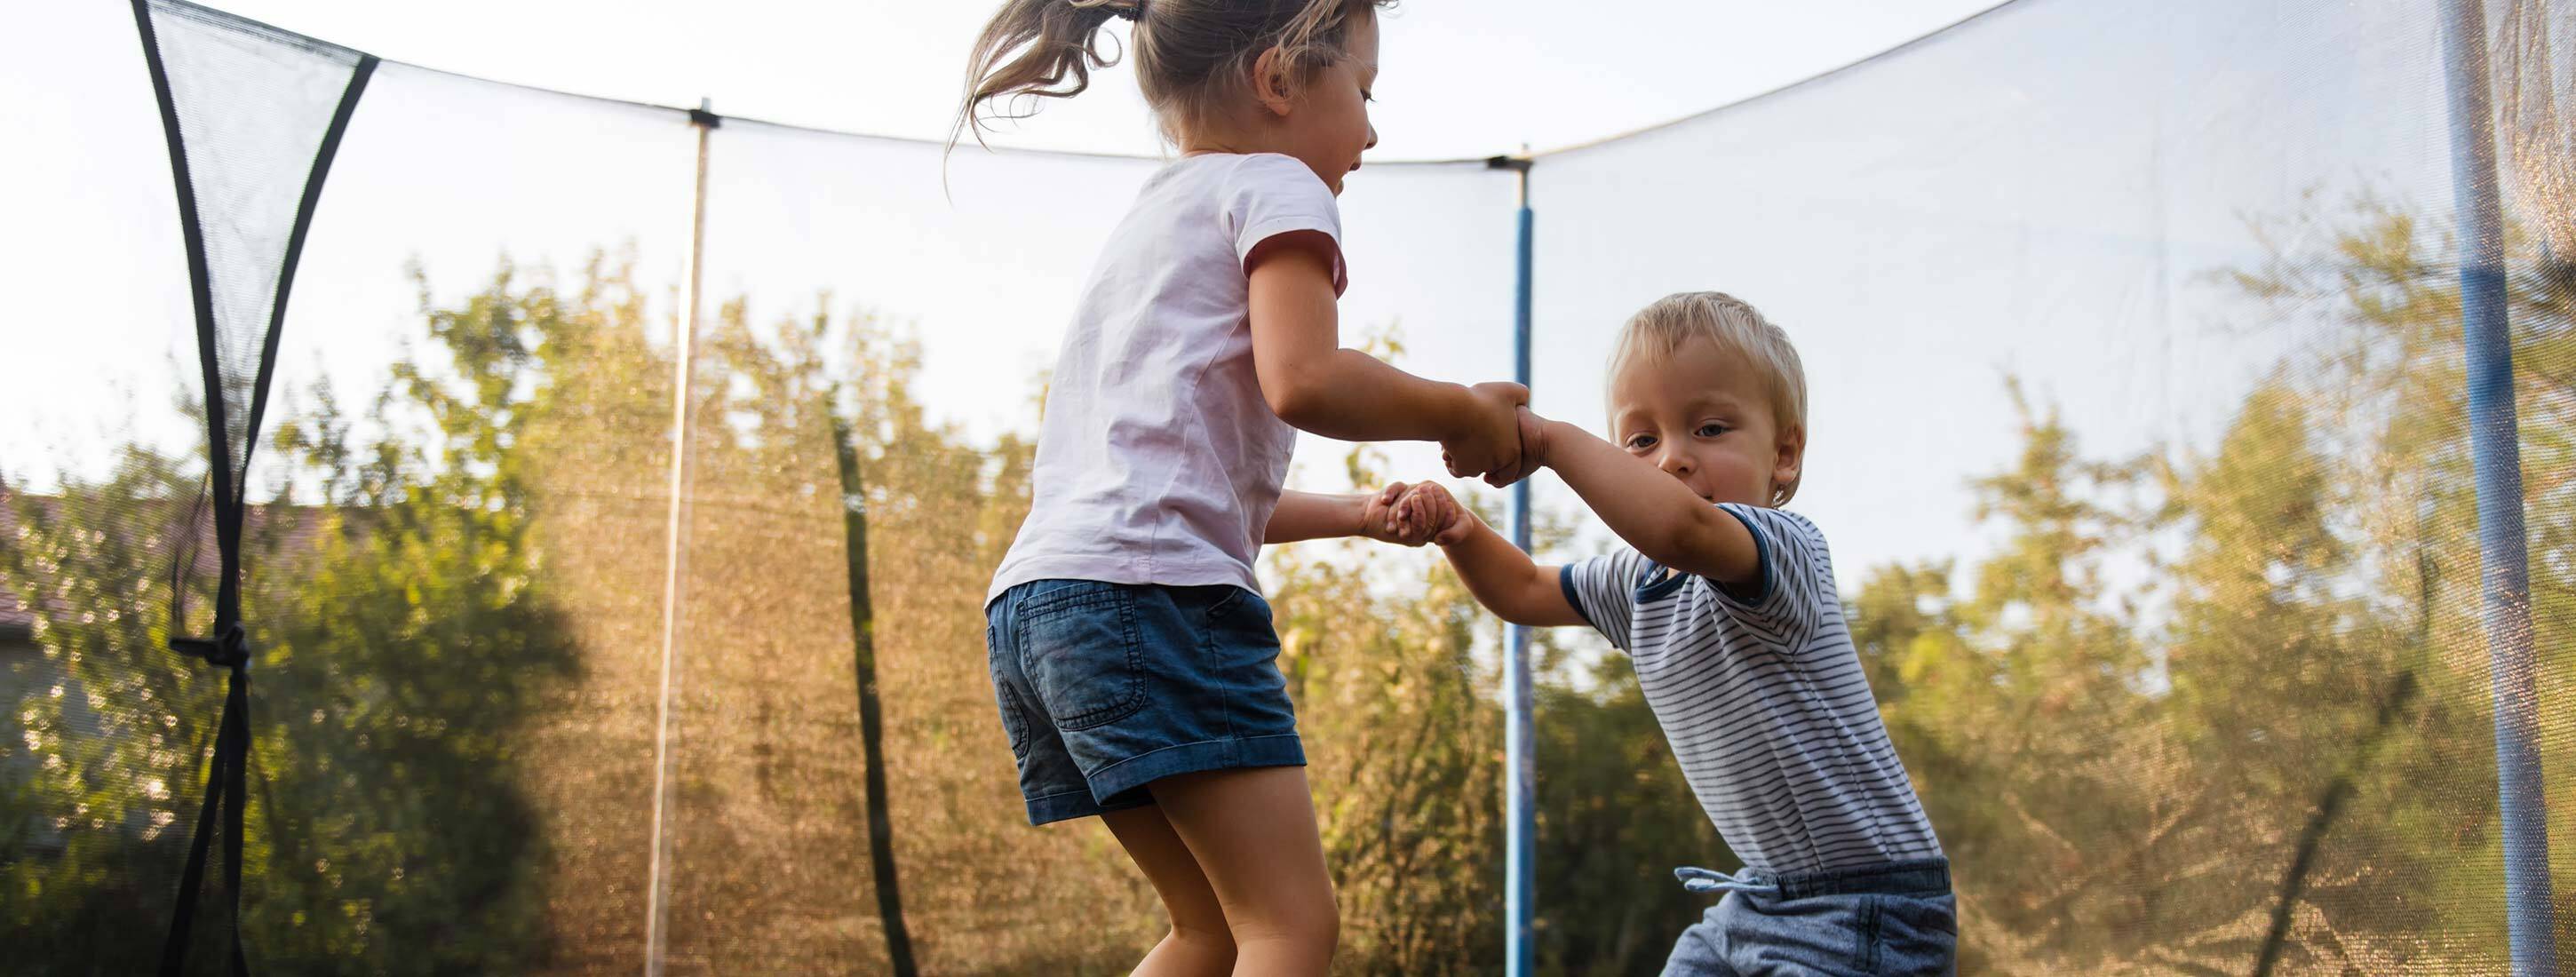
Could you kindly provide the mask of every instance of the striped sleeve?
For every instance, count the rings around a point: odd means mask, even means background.
[[[1830,573],[1829,556],[1821,532],[1802,515],[1771,508],[1728,503],[1719,507],[1743,523],[1756,541],[1762,578],[1748,587],[1711,582],[1725,598],[1720,604],[1726,613],[1777,646],[1790,649],[1806,648],[1825,615],[1824,601],[1839,599],[1824,583]]]
[[[1560,568],[1559,582],[1568,603],[1590,624],[1618,648],[1631,649],[1630,629],[1639,581],[1648,562],[1633,548],[1623,546],[1612,552]]]

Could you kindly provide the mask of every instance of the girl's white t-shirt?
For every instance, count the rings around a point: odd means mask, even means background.
[[[991,584],[988,600],[1021,583],[1047,578],[1169,585],[1231,584],[1259,592],[1252,566],[1288,469],[1296,432],[1272,412],[1257,383],[1249,323],[1246,259],[1260,242],[1285,233],[1315,231],[1331,239],[1336,294],[1346,286],[1337,203],[1328,187],[1305,164],[1285,155],[1208,154],[1181,158],[1150,178],[1098,257],[1058,356],[1045,403],[1032,477],[1032,508]]]

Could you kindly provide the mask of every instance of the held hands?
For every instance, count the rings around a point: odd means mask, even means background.
[[[1463,428],[1442,441],[1443,459],[1452,477],[1483,477],[1490,485],[1501,487],[1518,481],[1534,469],[1523,445],[1523,427],[1518,416],[1525,413],[1529,396],[1527,388],[1517,383],[1489,382],[1468,388],[1477,408]]]
[[[1395,481],[1367,500],[1362,514],[1361,535],[1372,540],[1410,547],[1418,547],[1431,540],[1441,526],[1416,519],[1408,519],[1402,505],[1412,494],[1426,488],[1438,488],[1432,483],[1426,482],[1413,485]]]
[[[1540,417],[1524,405],[1517,409],[1516,416],[1518,434],[1522,457],[1522,465],[1518,474],[1523,478],[1545,465],[1548,457],[1545,419]]]
[[[1481,473],[1489,484],[1499,488],[1518,481],[1545,464],[1547,422],[1528,409],[1526,388],[1510,383],[1486,383],[1471,388],[1471,393],[1486,409],[1464,435],[1443,443],[1443,458],[1453,476],[1468,478]],[[1411,484],[1394,482],[1366,500],[1361,517],[1361,534],[1371,539],[1414,548],[1432,542],[1446,547],[1467,539],[1478,518],[1439,483],[1427,481]],[[1507,420],[1508,426],[1497,430],[1489,424]]]
[[[1390,484],[1367,500],[1362,517],[1362,535],[1373,540],[1411,547],[1435,542],[1445,546],[1464,538],[1473,517],[1445,488],[1435,482],[1409,483],[1398,482]]]
[[[1480,393],[1484,387],[1505,387],[1517,392],[1521,401],[1513,406],[1514,417],[1516,458],[1502,466],[1481,470],[1485,481],[1495,488],[1505,487],[1521,480],[1546,465],[1546,421],[1526,407],[1526,389],[1514,384],[1485,384],[1478,387]],[[1462,464],[1450,443],[1444,443],[1443,459],[1454,477],[1472,477],[1480,472]]]
[[[1423,533],[1429,541],[1446,547],[1465,539],[1476,517],[1462,505],[1440,484],[1428,481],[1411,486],[1395,504],[1395,523],[1410,532]]]

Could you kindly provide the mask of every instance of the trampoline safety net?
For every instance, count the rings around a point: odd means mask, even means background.
[[[1093,251],[1158,160],[940,147],[538,91],[392,62],[176,0],[59,5],[0,38],[0,174],[0,731],[0,942],[10,973],[1122,973],[1163,931],[1156,899],[1097,823],[1028,829],[986,674],[981,595],[1026,508],[1038,391]],[[1531,158],[1537,411],[1598,427],[1608,340],[1630,311],[1673,290],[1725,289],[1786,326],[1809,371],[1811,449],[1796,507],[1833,534],[1841,593],[1882,714],[1956,870],[1963,972],[2002,974],[2548,974],[2576,945],[2576,15],[2555,0],[2018,0],[1858,65],[1669,125]],[[1505,898],[1500,630],[1431,553],[1300,543],[1263,559],[1342,913],[1341,972],[1429,975],[1501,970]],[[1706,902],[1668,882],[1673,864],[1734,865],[1677,771],[1624,659],[1586,631],[1537,637],[1535,973],[1649,975]],[[1480,162],[1374,163],[1348,184],[1346,340],[1444,380],[1510,377],[1517,179]],[[1291,485],[1328,491],[1439,475],[1432,449],[1304,441]],[[1541,558],[1567,562],[1616,544],[1546,475],[1534,487]]]

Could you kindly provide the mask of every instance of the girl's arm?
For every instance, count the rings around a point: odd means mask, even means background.
[[[1451,451],[1454,475],[1499,474],[1514,480],[1523,472],[1516,409],[1527,402],[1527,390],[1516,384],[1490,383],[1471,387],[1422,379],[1339,343],[1337,305],[1328,240],[1318,244],[1297,232],[1266,241],[1249,257],[1249,305],[1256,372],[1265,399],[1281,419],[1302,430],[1344,441],[1440,440]]]
[[[1332,494],[1284,491],[1265,529],[1264,544],[1281,544],[1313,539],[1359,536],[1379,541],[1417,547],[1429,541],[1434,527],[1398,527],[1393,518],[1393,505],[1409,487],[1399,481],[1376,493]]]
[[[1509,623],[1527,626],[1577,626],[1587,623],[1565,597],[1560,580],[1563,567],[1536,564],[1531,557],[1495,532],[1436,483],[1420,483],[1399,502],[1397,523],[1407,527],[1433,526],[1434,540],[1478,602]]]
[[[1540,419],[1525,411],[1529,465],[1552,468],[1614,533],[1649,559],[1662,566],[1732,584],[1753,584],[1761,579],[1760,552],[1750,531],[1740,520],[1700,497],[1674,476],[1575,425]]]

